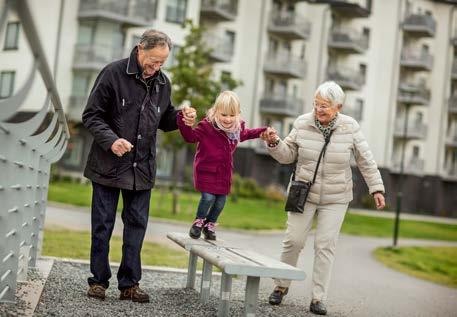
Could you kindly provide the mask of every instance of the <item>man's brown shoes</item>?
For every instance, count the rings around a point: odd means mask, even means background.
[[[119,299],[122,300],[131,300],[134,302],[142,303],[146,303],[149,302],[149,295],[141,289],[138,285],[135,285],[131,287],[126,289],[121,290],[121,291]]]

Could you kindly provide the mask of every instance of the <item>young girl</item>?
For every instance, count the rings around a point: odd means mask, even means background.
[[[178,127],[185,141],[189,143],[198,143],[194,161],[194,187],[201,192],[201,198],[198,207],[197,214],[189,233],[190,237],[198,239],[203,231],[206,240],[216,240],[215,224],[226,202],[226,196],[230,193],[233,164],[233,155],[238,143],[251,139],[258,138],[266,128],[246,129],[245,124],[240,117],[240,103],[236,94],[231,91],[224,91],[217,98],[214,104],[207,112],[206,118],[199,122],[195,129],[185,124],[181,113],[178,114]]]

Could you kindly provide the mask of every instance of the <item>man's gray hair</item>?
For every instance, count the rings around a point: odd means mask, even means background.
[[[172,46],[172,44],[171,40],[168,35],[160,31],[153,29],[147,29],[142,35],[139,44],[142,44],[144,49],[147,50],[152,49],[159,46],[160,47],[164,47],[167,45],[170,50],[171,50]]]
[[[315,97],[318,95],[322,98],[330,101],[333,107],[340,104],[343,105],[345,100],[345,94],[343,90],[338,84],[333,81],[327,81],[323,83],[316,89],[314,96]]]

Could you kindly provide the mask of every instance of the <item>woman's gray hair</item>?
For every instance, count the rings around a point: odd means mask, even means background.
[[[160,47],[164,47],[167,45],[170,50],[171,50],[172,46],[172,44],[171,40],[168,35],[160,31],[154,29],[150,29],[145,31],[142,35],[140,41],[138,43],[143,45],[143,49],[147,50],[152,49],[159,46]]]
[[[335,106],[340,104],[343,105],[345,100],[345,94],[343,90],[336,82],[332,81],[327,81],[323,83],[316,89],[314,96],[314,97],[318,96],[331,102],[332,106]]]

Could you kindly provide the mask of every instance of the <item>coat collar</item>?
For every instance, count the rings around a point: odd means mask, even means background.
[[[319,130],[314,121],[315,117],[314,109],[312,112],[308,113],[304,116],[305,122],[306,124],[315,128]],[[342,123],[342,118],[341,114],[339,114],[333,127],[333,131],[334,130]]]
[[[136,45],[132,50],[129,57],[127,62],[126,73],[129,75],[136,75],[136,78],[139,79],[141,78],[142,70],[140,66],[138,65],[137,56],[138,48]],[[165,85],[166,83],[165,76],[161,70],[159,70],[157,76],[156,76],[158,84]]]

